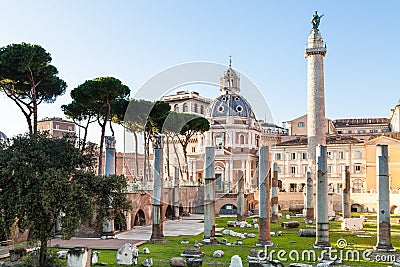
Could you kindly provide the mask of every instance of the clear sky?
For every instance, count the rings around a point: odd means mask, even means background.
[[[400,1],[317,1],[313,0],[251,1],[184,1],[118,0],[110,1],[92,0],[78,1],[70,0],[44,1],[0,0],[2,11],[0,18],[0,47],[13,43],[27,42],[41,45],[52,55],[54,64],[60,72],[59,76],[68,83],[67,92],[54,103],[39,106],[39,118],[58,116],[63,116],[60,105],[70,102],[69,92],[86,80],[101,76],[113,76],[118,78],[133,91],[153,75],[173,65],[194,61],[206,61],[228,64],[228,56],[232,55],[233,67],[252,79],[266,96],[276,123],[293,119],[306,113],[307,107],[306,71],[307,61],[304,57],[304,48],[312,26],[310,20],[315,9],[324,16],[321,20],[320,31],[328,47],[325,63],[326,113],[328,118],[389,117],[390,111],[400,98],[400,50]],[[0,96],[0,130],[10,136],[25,132],[27,128],[24,117],[15,104],[4,96]],[[217,95],[217,88],[210,95]]]

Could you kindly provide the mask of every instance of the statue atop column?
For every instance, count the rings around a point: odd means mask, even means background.
[[[318,30],[319,24],[320,24],[320,20],[324,15],[319,16],[316,10],[315,13],[312,18],[311,22],[313,26],[313,30]]]

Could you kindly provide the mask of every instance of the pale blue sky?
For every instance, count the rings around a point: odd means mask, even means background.
[[[88,1],[43,1],[1,0],[2,14],[0,18],[0,47],[13,43],[27,42],[41,45],[52,55],[54,64],[68,85],[67,93],[53,104],[40,106],[39,117],[61,116],[60,104],[68,103],[70,90],[86,80],[101,76],[114,76],[120,79],[134,91],[151,76],[170,66],[190,61],[207,61],[227,64],[229,54],[233,59],[233,67],[245,74],[255,82],[267,98],[276,124],[306,114],[306,69],[307,61],[304,57],[304,46],[311,28],[311,16],[315,10],[325,15],[321,20],[320,30],[328,47],[325,64],[326,115],[330,118],[387,117],[399,98],[400,76],[399,60],[400,26],[400,1],[313,1],[309,0],[277,1],[160,1]],[[0,129],[10,136],[23,132],[27,129],[25,119],[15,104],[0,95]],[[210,96],[218,94],[216,87]]]

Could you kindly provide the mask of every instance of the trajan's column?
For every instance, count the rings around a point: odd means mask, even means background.
[[[326,136],[324,124],[325,122],[325,110],[324,87],[324,60],[327,50],[324,44],[322,36],[319,32],[319,26],[320,20],[323,15],[319,16],[316,10],[311,22],[313,26],[311,33],[308,38],[308,42],[305,52],[305,56],[308,60],[307,74],[308,106],[307,118],[308,150],[308,156],[310,172],[310,177],[315,185],[316,178],[316,148],[319,144],[324,146],[326,142]],[[315,190],[311,189],[306,197],[308,201],[306,201],[306,215],[307,221],[314,221],[314,204],[315,206],[314,194]],[[307,205],[308,202],[311,206]]]

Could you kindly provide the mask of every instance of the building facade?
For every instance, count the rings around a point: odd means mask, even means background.
[[[74,122],[62,119],[62,118],[55,117],[51,118],[46,117],[38,122],[38,131],[41,132],[46,132],[48,133],[50,137],[62,137],[67,134],[70,135],[75,135],[76,132],[75,129],[76,126]]]

